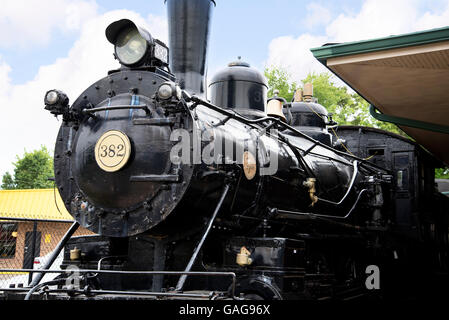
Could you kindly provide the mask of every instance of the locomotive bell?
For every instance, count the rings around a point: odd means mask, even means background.
[[[241,61],[240,56],[238,61],[229,63],[227,67],[215,74],[211,80],[209,85],[211,96],[211,103],[224,108],[234,109],[246,116],[265,116],[268,86],[265,77],[258,71],[250,67],[248,63]]]
[[[267,111],[267,115],[269,116],[273,116],[279,118],[285,122],[287,122],[285,115],[283,113],[283,106],[286,102],[285,98],[279,97],[278,98],[279,91],[275,89],[274,94],[275,96],[271,98],[268,100]]]

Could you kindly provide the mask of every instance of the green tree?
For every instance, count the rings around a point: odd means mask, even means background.
[[[312,83],[314,88],[314,97],[317,98],[319,103],[326,107],[327,111],[332,114],[335,121],[341,125],[353,125],[374,127],[388,131],[408,137],[400,128],[393,124],[379,121],[372,117],[369,112],[369,103],[356,93],[350,94],[348,91],[347,87],[340,87],[335,84],[332,79],[332,75],[328,73],[322,73],[318,74],[314,73],[310,73],[302,82],[303,84],[308,83]]]
[[[435,169],[435,178],[438,179],[449,179],[449,168],[445,167],[447,168],[439,168]]]
[[[30,189],[49,188],[53,187],[53,182],[48,180],[48,178],[54,177],[53,168],[53,161],[49,152],[45,146],[42,146],[41,149],[30,152],[26,152],[22,157],[16,156],[17,160],[13,165],[15,166],[13,177],[8,171],[3,175],[1,189]]]
[[[406,137],[412,139],[398,127],[391,123],[379,121],[372,117],[369,112],[369,103],[356,93],[349,93],[347,87],[338,86],[334,83],[332,74],[324,72],[319,74],[315,73],[309,73],[306,78],[300,81],[303,85],[306,83],[313,83],[314,97],[318,99],[318,103],[322,105],[333,115],[333,119],[340,125],[356,125],[373,127],[392,132]],[[296,82],[292,81],[291,77],[287,71],[281,67],[276,67],[272,66],[265,69],[265,77],[267,78],[269,87],[268,96],[272,96],[275,89],[279,90],[279,96],[284,97],[287,101],[291,101],[295,91],[299,88]],[[434,177],[444,179],[449,179],[449,168],[436,168]]]
[[[14,180],[10,173],[8,172],[7,172],[3,175],[1,188],[7,190],[15,189],[15,185]]]
[[[292,82],[290,74],[286,70],[282,68],[272,66],[264,69],[264,74],[267,79],[268,83],[268,97],[274,96],[274,90],[279,90],[279,96],[284,98],[288,101],[291,101],[297,86],[296,82]]]
[[[355,125],[375,127],[401,135],[408,136],[394,124],[378,121],[371,116],[369,112],[369,103],[356,93],[349,93],[347,87],[343,86],[337,86],[333,80],[333,75],[326,72],[321,74],[313,73],[309,73],[305,79],[301,80],[301,84],[309,83],[313,83],[314,93],[314,97],[318,99],[318,103],[324,106],[333,117],[336,122],[341,125]],[[287,71],[281,67],[272,66],[265,69],[265,77],[267,78],[269,87],[268,96],[271,97],[275,89],[279,90],[279,96],[284,97],[287,101],[291,101],[295,91],[299,88],[296,82],[291,80],[291,77]]]

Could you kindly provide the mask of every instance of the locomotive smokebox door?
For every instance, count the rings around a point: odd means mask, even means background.
[[[191,125],[185,121],[181,124],[173,114],[168,114],[151,98],[161,85],[169,80],[152,72],[144,72],[135,73],[131,69],[113,73],[89,87],[72,106],[71,110],[79,110],[85,115],[76,126],[68,121],[61,128],[55,150],[55,164],[56,182],[63,197],[69,210],[80,224],[98,234],[117,237],[124,237],[138,234],[150,229],[166,219],[182,198],[190,180],[192,170],[188,165],[172,163],[169,153],[177,142],[171,141],[170,137],[173,131],[179,128],[184,129]]]

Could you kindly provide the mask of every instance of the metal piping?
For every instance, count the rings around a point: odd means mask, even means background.
[[[148,115],[152,114],[148,106],[144,104],[142,105],[119,105],[109,106],[94,108],[86,108],[82,110],[82,113],[87,115],[91,115],[96,112],[114,110],[135,109],[141,109],[145,111],[147,115]]]
[[[58,280],[53,280],[39,284],[35,285],[32,289],[28,291],[24,299],[25,300],[30,300],[30,299],[34,292],[35,292],[39,289],[48,285],[57,285],[61,283],[67,279],[56,279]]]
[[[50,258],[48,260],[45,264],[42,270],[46,270],[48,271],[59,254],[64,247],[67,242],[75,232],[78,228],[80,226],[78,222],[74,222],[72,225],[63,237],[51,254]],[[39,273],[33,280],[30,285],[30,287],[32,287],[37,286],[42,279],[44,275],[44,273]],[[35,272],[37,271],[32,271]]]
[[[366,160],[358,157],[335,149],[318,141],[289,125],[276,118],[267,116],[259,119],[252,120],[244,117],[240,115],[234,111],[232,112],[224,109],[220,107],[214,105],[204,100],[199,97],[193,95],[186,97],[186,101],[192,101],[195,103],[190,107],[190,111],[191,110],[195,109],[198,104],[202,105],[210,109],[235,119],[243,122],[256,129],[261,129],[254,124],[259,124],[266,121],[270,121],[274,122],[280,126],[292,131],[296,133],[302,137],[320,146],[337,154],[354,159],[360,162],[361,166],[368,162]],[[390,172],[390,171],[377,165],[373,163],[369,163],[369,166],[385,172]],[[300,151],[305,152],[301,149],[299,147],[295,146]]]
[[[205,294],[183,293],[155,292],[149,292],[127,291],[101,290],[89,290],[89,294],[100,295],[123,295],[138,296],[161,297],[166,297],[189,298],[193,298],[202,299],[200,298],[206,299],[213,300],[215,291],[210,294]],[[75,290],[74,293],[84,294],[87,293],[83,290]],[[63,290],[49,290],[49,292],[66,292]]]
[[[104,257],[98,260],[97,266],[97,270],[101,270],[101,266],[103,261],[107,259],[118,258],[124,258],[127,256],[108,256]]]
[[[178,275],[201,276],[229,276],[232,278],[231,291],[231,295],[233,299],[238,300],[235,296],[236,278],[236,274],[233,272],[202,272],[204,271],[196,272],[168,271],[133,271],[111,270],[85,270],[81,269],[75,271],[80,273],[117,274],[125,274],[130,275],[134,274],[163,275]],[[32,269],[0,269],[0,272],[34,272],[43,274],[48,273],[68,273],[67,270],[44,270],[40,269],[36,270]],[[117,294],[127,294],[132,295],[139,294],[157,296],[189,296],[188,294],[170,293],[142,292],[134,293],[126,291],[117,291]],[[30,288],[16,289],[6,289],[0,289],[0,291],[28,291]],[[97,294],[105,294],[109,291],[98,290]],[[48,285],[50,282],[38,286]],[[96,291],[90,291],[94,293]]]
[[[226,184],[223,191],[222,195],[208,224],[207,228],[204,234],[196,248],[185,270],[185,272],[189,272],[191,269],[208,235],[211,229],[217,215],[230,188],[230,184]],[[181,291],[187,278],[187,274],[181,276],[178,282],[175,290],[177,291]]]
[[[109,294],[118,295],[141,296],[158,297],[197,298],[208,298],[213,301],[215,292],[211,292],[211,294],[196,294],[184,293],[182,294],[178,293],[156,292],[150,292],[128,291],[124,291],[102,290],[89,290],[88,293],[98,295],[104,295]],[[50,289],[45,292],[50,293],[67,293],[67,292],[79,294],[86,294],[86,290],[78,290],[56,289]],[[0,290],[6,292],[17,292],[21,293],[29,290],[24,288],[6,288]],[[44,285],[52,285],[47,283]],[[26,300],[30,300],[29,298]]]
[[[71,223],[71,224],[75,221],[73,220],[66,220],[48,219],[38,219],[26,218],[22,218],[6,217],[2,216],[1,218],[0,216],[0,220],[16,221],[23,222],[35,222],[35,221],[39,223],[41,222],[45,222],[64,223]]]
[[[338,216],[328,215],[309,213],[297,212],[293,211],[283,210],[275,210],[279,213],[284,214],[288,214],[294,216],[304,216],[311,217],[316,218],[314,217],[321,218],[342,219],[347,219],[352,213],[356,207],[360,199],[362,194],[368,191],[367,189],[362,189],[358,195],[358,196],[355,202],[349,211],[345,216]]]
[[[321,201],[338,206],[339,205],[344,201],[349,194],[352,189],[353,186],[358,173],[358,163],[355,159],[353,162],[353,166],[354,168],[352,178],[349,186],[346,192],[346,193],[341,200],[337,203],[329,200],[323,199],[318,197],[318,200]]]

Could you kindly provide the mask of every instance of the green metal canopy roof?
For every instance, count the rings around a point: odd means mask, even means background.
[[[397,124],[420,144],[440,159],[449,165],[449,27],[362,41],[337,44],[327,44],[321,47],[311,49],[314,56],[330,70],[372,104],[371,114],[379,120],[392,122]]]
[[[352,42],[338,44],[324,45],[322,47],[312,48],[311,50],[315,57],[322,62],[329,58],[346,55],[350,55],[370,52],[382,50],[413,46],[444,41],[449,39],[449,27],[445,27],[443,28],[433,29],[424,31],[398,35],[393,35],[388,37]]]

